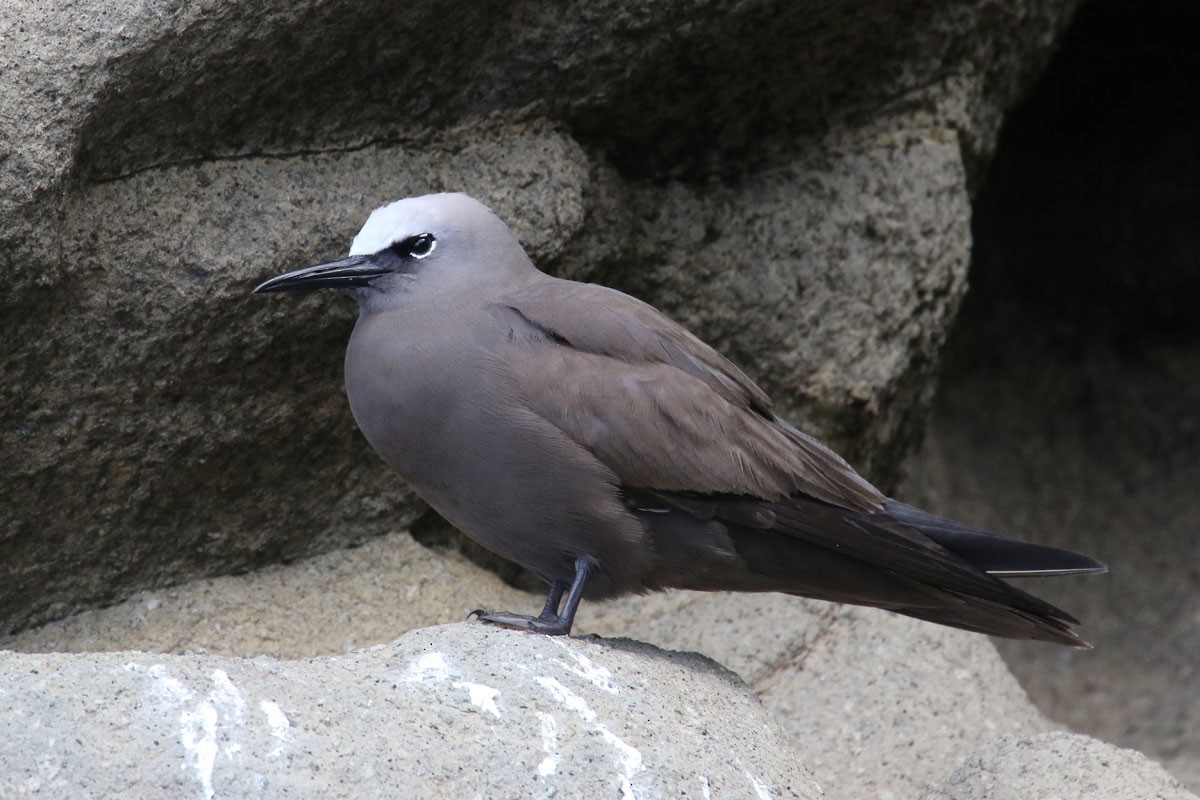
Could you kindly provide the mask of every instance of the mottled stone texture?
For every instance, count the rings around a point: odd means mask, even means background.
[[[1086,737],[1057,732],[1028,737],[1005,736],[981,748],[947,779],[920,796],[922,800],[1021,800],[1032,797],[1047,797],[1059,800],[1090,800],[1097,797],[1114,798],[1145,798],[1149,800],[1191,800],[1195,797],[1159,765],[1137,752],[1118,748]]]
[[[1104,577],[1039,583],[1032,588],[1079,616],[1094,651],[1069,653],[1001,641],[1001,652],[1042,709],[1061,724],[1158,757],[1193,790],[1200,787],[1200,319],[1200,93],[1200,55],[1191,33],[1200,25],[1200,4],[1168,1],[1094,0],[1081,11],[1037,86],[1006,123],[988,178],[974,205],[974,247],[970,290],[949,347],[925,449],[910,467],[913,479],[904,495],[953,516],[1095,555],[1113,567]]]
[[[284,304],[247,294],[260,278],[340,253],[371,208],[400,196],[453,187],[477,194],[509,221],[544,268],[632,290],[697,329],[775,392],[785,413],[847,451],[871,475],[888,486],[919,430],[941,344],[962,296],[969,245],[969,188],[994,142],[1001,115],[1043,63],[1076,4],[1070,0],[854,2],[353,3],[344,1],[246,4],[67,2],[9,7],[0,16],[0,323],[1,493],[0,629],[8,630],[194,575],[234,572],[359,541],[409,524],[421,510],[355,433],[340,390],[340,355],[353,312],[335,296]]]
[[[797,764],[777,727],[738,676],[695,654],[667,653],[648,645],[622,640],[593,643],[464,625],[414,630],[393,644],[336,657],[301,661],[137,654],[49,655],[0,654],[6,711],[0,724],[0,796],[18,797],[222,798],[226,797],[585,798],[820,798],[821,790],[802,765]]]
[[[0,717],[0,793],[57,797],[62,786],[103,786],[94,796],[138,796],[142,786],[169,785],[182,797],[202,797],[206,778],[219,796],[261,780],[265,792],[358,796],[407,784],[417,796],[460,796],[487,779],[486,797],[689,797],[810,797],[813,778],[827,800],[1037,797],[1196,800],[1154,762],[1110,744],[1051,730],[985,637],[882,612],[777,595],[665,593],[583,605],[572,641],[501,631],[476,624],[423,627],[461,617],[467,605],[533,610],[541,599],[516,591],[455,553],[436,554],[401,532],[292,564],[140,593],[120,604],[86,612],[1,640],[0,664],[8,712]],[[694,651],[725,665],[758,695],[756,704],[737,680],[707,659],[672,651]],[[263,701],[276,704],[289,726],[272,725]],[[222,748],[201,772],[198,754]],[[592,633],[637,639],[623,639],[588,641]],[[756,781],[729,765],[734,756]]]

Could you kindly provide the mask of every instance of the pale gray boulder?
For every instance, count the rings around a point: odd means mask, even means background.
[[[1036,711],[986,638],[880,612],[774,595],[737,595],[672,592],[584,606],[577,621],[578,632],[632,637],[667,650],[699,652],[733,670],[753,689],[777,729],[783,732],[795,763],[810,771],[829,799],[854,800],[890,793],[895,800],[915,798],[959,771],[977,753],[1002,737],[1024,739],[1056,728]],[[137,649],[223,653],[251,658],[264,652],[295,659],[318,653],[332,654],[389,640],[397,628],[419,627],[459,619],[466,601],[494,607],[520,607],[538,598],[516,591],[455,553],[436,554],[399,534],[283,567],[195,582],[171,589],[144,592],[117,606],[91,611],[1,640],[0,647],[77,652],[81,665],[100,657],[86,651]],[[458,660],[478,658],[479,649],[450,650]],[[333,698],[324,706],[341,708],[342,699]],[[647,670],[642,661],[629,668]]]
[[[922,795],[922,800],[1024,800],[1028,798],[1054,798],[1058,800],[1091,800],[1096,797],[1112,800],[1194,800],[1196,795],[1188,791],[1159,765],[1138,752],[1121,748],[1085,736],[1056,732],[1027,737],[1007,735],[982,747],[944,782]]]
[[[161,798],[322,797],[657,798],[677,797],[816,798],[822,794],[750,691],[737,677],[701,656],[666,652],[628,640],[590,641],[532,636],[475,625],[456,625],[414,630],[392,644],[335,657],[297,661],[124,653],[78,655],[0,654],[6,708],[0,722],[0,796]]]

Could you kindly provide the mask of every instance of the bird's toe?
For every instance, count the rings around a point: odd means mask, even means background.
[[[481,622],[521,630],[551,635],[562,635],[570,631],[559,618],[549,618],[535,617],[503,611],[497,612],[487,612],[480,609],[475,609],[468,615],[468,619],[474,618]]]

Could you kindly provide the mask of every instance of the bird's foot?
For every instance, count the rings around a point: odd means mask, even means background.
[[[541,613],[536,617],[508,612],[487,612],[481,609],[475,609],[468,614],[467,619],[476,618],[486,623],[548,635],[570,635],[574,618],[586,583],[594,567],[593,563],[585,557],[575,559],[575,574],[566,601],[559,610],[560,601],[566,588],[565,581],[557,581],[550,584],[546,603]]]
[[[551,616],[544,614],[536,617],[508,612],[487,612],[481,609],[475,609],[468,614],[467,619],[477,618],[481,622],[495,625],[549,635],[565,635],[570,633],[571,621],[564,619],[557,615]]]

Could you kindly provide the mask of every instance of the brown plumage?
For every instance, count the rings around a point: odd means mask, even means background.
[[[774,415],[769,397],[732,363],[647,304],[611,289],[552,278],[534,268],[510,230],[485,207],[464,195],[434,195],[400,201],[373,213],[344,260],[283,275],[261,285],[256,292],[341,287],[358,300],[361,313],[346,355],[346,384],[353,414],[369,442],[441,514],[481,544],[529,568],[551,586],[540,616],[476,612],[486,621],[550,633],[569,633],[579,600],[672,587],[706,590],[771,591],[873,606],[968,630],[1081,646],[1069,615],[994,576],[1102,572],[1103,564],[1068,551],[1016,542],[932,515],[887,498],[827,447]]]

